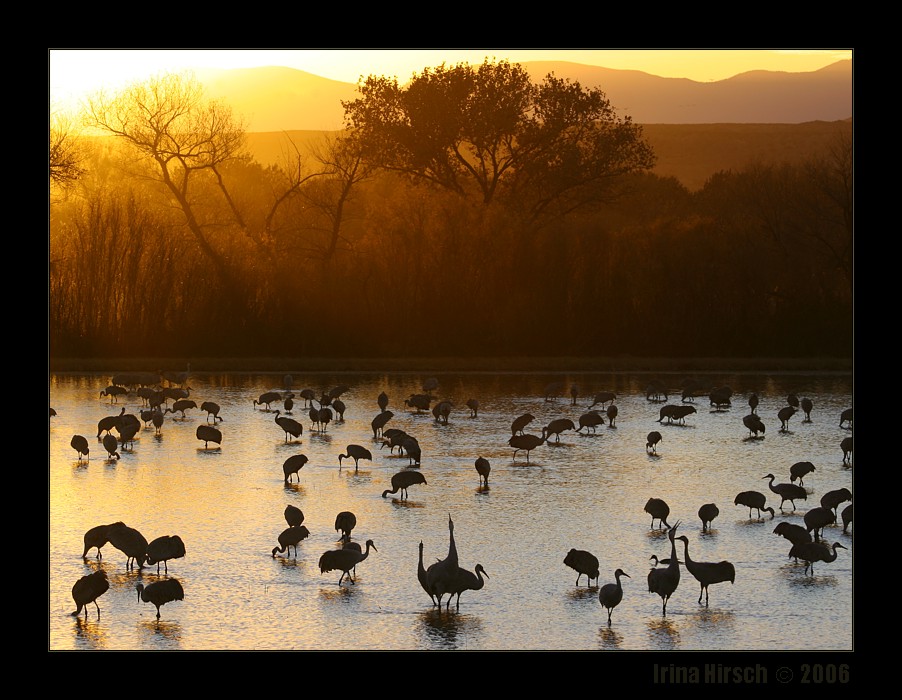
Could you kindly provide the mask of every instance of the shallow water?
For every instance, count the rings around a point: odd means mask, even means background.
[[[815,564],[813,576],[787,556],[791,544],[772,532],[777,522],[799,522],[829,489],[853,488],[853,469],[844,463],[840,442],[852,429],[838,426],[841,410],[852,406],[851,376],[699,375],[706,386],[729,385],[735,391],[730,409],[714,410],[704,396],[682,426],[657,423],[661,403],[645,398],[650,376],[618,374],[439,374],[435,396],[455,402],[447,426],[404,406],[403,399],[420,391],[426,376],[417,374],[295,374],[293,417],[305,426],[301,438],[287,443],[273,411],[252,404],[264,391],[282,389],[281,374],[198,374],[190,377],[191,399],[221,404],[223,444],[206,450],[194,435],[207,413],[190,408],[185,418],[169,412],[159,437],[147,426],[118,460],[110,459],[96,436],[98,419],[121,410],[139,415],[142,400],[133,393],[113,404],[99,396],[111,375],[60,374],[50,376],[49,479],[49,649],[158,650],[852,650],[852,528],[828,527],[825,538],[846,545],[834,562]],[[139,602],[135,586],[167,577],[154,566],[128,571],[124,555],[110,545],[82,560],[83,534],[93,526],[121,520],[148,538],[177,534],[186,542],[186,557],[169,562],[168,575],[182,581],[186,598],[162,606],[159,621],[153,604]],[[698,604],[699,586],[686,569],[663,615],[660,597],[648,591],[649,556],[670,556],[668,536],[643,510],[650,496],[665,499],[694,560],[733,562],[737,581],[710,586],[710,605]],[[462,594],[459,609],[437,611],[417,581],[418,542],[423,541],[426,566],[448,554],[448,514],[453,517],[460,564],[470,570],[481,563],[489,576],[483,589]],[[597,391],[617,392],[618,420],[587,434],[564,431],[559,443],[540,445],[527,458],[508,446],[511,420],[526,411],[537,417],[525,430],[536,435],[554,417],[580,418]],[[408,499],[381,494],[409,459],[380,448],[369,427],[383,389],[395,416],[386,426],[401,428],[419,439],[426,485],[411,486]],[[376,548],[357,568],[356,585],[337,585],[340,572],[319,572],[320,554],[339,545],[334,516],[345,509],[357,514],[354,541],[373,540]],[[622,568],[624,596],[609,625],[595,586],[562,563],[570,548],[590,550],[601,560],[601,586]],[[332,422],[324,433],[314,430],[298,392],[307,386],[319,393],[347,384],[345,420]],[[771,472],[783,483],[796,461],[812,461],[817,470],[805,478],[808,500],[783,506],[762,477]],[[72,583],[100,567],[107,571],[111,589],[84,615],[73,617]],[[272,555],[288,503],[302,509],[310,535],[293,553]],[[798,412],[783,433],[776,415],[790,392],[813,399],[811,421]],[[748,508],[732,504],[737,492],[761,490],[777,517],[749,518]],[[767,436],[752,440],[742,421],[750,391],[757,391]],[[282,462],[298,452],[310,458],[293,484],[283,482]],[[353,442],[371,449],[374,460],[339,464],[338,456]],[[710,531],[703,532],[696,510],[711,501],[721,510]],[[91,459],[80,462],[68,442],[75,433],[88,437]],[[488,488],[481,488],[473,461],[482,455],[492,463]],[[664,435],[655,455],[645,450],[646,436],[653,429]],[[543,391],[551,380],[565,383],[561,396],[547,402]],[[671,387],[680,387],[683,375],[657,375]],[[477,418],[464,405],[471,396],[481,402]],[[581,386],[576,406],[571,404],[569,386]]]

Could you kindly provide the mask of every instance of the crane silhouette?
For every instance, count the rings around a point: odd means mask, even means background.
[[[207,449],[210,442],[213,442],[220,446],[222,439],[222,433],[217,428],[207,425],[198,425],[196,431],[196,436],[198,440],[204,441],[204,448]]]
[[[654,521],[659,519],[659,524],[668,529],[672,527],[665,521],[670,513],[670,509],[668,505],[663,499],[655,498],[650,498],[645,505],[644,511],[651,515],[651,528],[654,529]]]
[[[384,435],[384,427],[394,415],[391,411],[384,410],[374,417],[371,424],[374,439],[380,437],[380,435]]]
[[[377,404],[379,407],[381,412],[386,412],[389,401],[389,398],[386,393],[382,390],[377,398]]]
[[[542,433],[543,439],[547,440],[551,435],[555,435],[555,442],[560,444],[560,437],[561,433],[567,430],[575,430],[576,426],[572,420],[568,418],[562,418],[553,420],[543,428]]]
[[[810,414],[813,408],[813,401],[809,398],[806,397],[801,399],[800,405],[802,410],[805,414],[805,422],[811,422]]]
[[[359,459],[372,460],[372,455],[371,451],[360,445],[356,444],[350,444],[346,446],[346,450],[344,454],[340,454],[338,458],[341,469],[343,459],[353,459],[355,463],[355,472],[358,468]]]
[[[342,511],[337,514],[334,527],[336,532],[341,532],[341,537],[342,541],[350,540],[352,530],[356,527],[357,521],[356,515],[352,512],[348,511]]]
[[[71,614],[77,618],[84,607],[86,620],[88,615],[87,605],[93,602],[97,610],[98,620],[100,617],[100,610],[97,599],[109,589],[110,585],[106,573],[102,568],[90,574],[79,578],[74,584],[71,591],[73,599],[77,607]]]
[[[452,518],[449,513],[449,547],[448,554],[445,559],[437,561],[427,568],[427,585],[431,594],[435,596],[439,608],[441,608],[442,598],[447,593],[451,593],[454,589],[459,567],[458,554],[454,537],[454,527]]]
[[[794,393],[790,393],[787,397],[787,404],[791,407],[798,409],[800,404],[798,396]]]
[[[530,413],[526,413],[512,420],[511,431],[512,436],[517,435],[522,435],[524,427],[536,418]]]
[[[119,443],[116,437],[111,434],[105,434],[102,439],[102,443],[109,455],[109,459],[116,458],[118,461],[121,457],[117,450]]]
[[[671,541],[671,554],[669,564],[664,569],[652,568],[648,575],[648,585],[649,591],[658,594],[662,600],[662,614],[666,617],[666,606],[669,599],[678,586],[680,579],[680,571],[675,542],[675,533],[681,521],[677,521],[671,528],[668,534]]]
[[[395,474],[391,477],[391,489],[387,489],[382,492],[382,497],[400,492],[401,501],[409,496],[408,491],[409,486],[417,484],[422,484],[427,485],[427,482],[422,473],[415,471],[402,471]]]
[[[766,507],[766,496],[760,492],[756,491],[745,491],[738,493],[734,500],[734,505],[742,505],[749,508],[749,519],[752,518],[751,512],[753,508],[758,511],[758,519],[761,519],[761,511],[770,512],[772,519],[775,515],[775,510],[771,507]]]
[[[514,435],[509,439],[508,443],[514,450],[513,459],[516,459],[516,455],[518,451],[525,451],[527,458],[527,464],[529,464],[529,453],[546,441],[546,437],[540,437],[530,434],[522,434],[518,435]]]
[[[76,450],[78,457],[78,461],[82,460],[83,455],[85,459],[89,459],[89,447],[87,439],[84,436],[76,434],[71,438],[70,443],[71,447]]]
[[[466,401],[466,405],[471,411],[470,418],[477,418],[479,409],[479,402],[476,398],[471,398]]]
[[[338,583],[339,587],[346,576],[350,580],[352,584],[357,584],[350,571],[355,568],[357,564],[363,561],[368,557],[371,547],[374,551],[378,551],[371,538],[366,541],[366,551],[360,552],[352,548],[345,548],[333,550],[329,550],[323,553],[320,558],[319,563],[321,573],[337,570],[343,571]]]
[[[127,395],[128,391],[123,387],[115,385],[110,385],[100,392],[100,397],[108,396],[111,404],[118,400],[119,396]]]
[[[147,556],[148,541],[137,529],[127,526],[123,523],[117,522],[109,527],[108,531],[109,543],[126,555],[126,570],[130,569],[137,565],[139,569],[143,569]]]
[[[850,465],[853,451],[853,440],[852,435],[843,439],[840,444],[841,449],[843,453],[843,464]]]
[[[436,422],[440,422],[444,425],[448,425],[448,419],[452,407],[452,403],[446,400],[440,402],[435,405],[432,411]]]
[[[554,381],[556,382],[551,382],[546,385],[544,390],[545,402],[553,401],[555,399],[560,395],[564,388],[564,382]]]
[[[754,412],[743,417],[742,421],[744,425],[749,431],[749,437],[758,437],[759,431],[762,435],[766,432],[766,428],[760,417]]]
[[[120,521],[115,523],[95,526],[86,531],[83,537],[84,547],[82,556],[85,560],[90,549],[97,547],[96,558],[102,559],[102,555],[101,548],[110,542],[110,529],[115,526],[124,526],[124,523]]]
[[[614,573],[616,583],[608,583],[602,586],[599,590],[599,601],[602,607],[606,609],[608,614],[608,624],[611,625],[611,615],[614,608],[622,601],[623,595],[623,591],[621,581],[621,577],[631,577],[618,567]]]
[[[456,593],[456,609],[459,609],[460,597],[462,593],[468,590],[479,590],[484,587],[485,581],[482,577],[490,578],[481,564],[477,564],[473,572],[463,568],[458,569],[456,580],[453,588],[449,593],[446,605],[446,609],[450,608],[450,602]]]
[[[488,480],[491,469],[489,461],[483,457],[478,457],[475,461],[475,468],[481,483],[484,487],[488,488]]]
[[[613,428],[617,426],[615,426],[616,419],[619,413],[619,410],[617,406],[611,403],[606,410],[606,414],[609,420],[609,427]]]
[[[853,504],[849,504],[849,505],[845,507],[841,513],[841,517],[843,525],[843,534],[847,534],[848,526],[852,523],[853,515]]]
[[[269,392],[265,392],[259,396],[259,399],[255,399],[253,402],[255,408],[259,405],[265,405],[267,410],[271,410],[271,403],[282,400],[280,392],[270,391]]]
[[[164,572],[168,575],[168,560],[185,557],[186,549],[183,540],[177,535],[172,536],[161,536],[149,542],[146,551],[146,563],[151,566],[157,564],[157,573],[159,573],[159,568],[161,562],[164,566]]]
[[[344,414],[346,410],[346,404],[340,399],[337,398],[332,401],[331,405],[335,412],[337,416],[337,420],[344,421]]]
[[[804,527],[795,523],[781,522],[774,528],[773,533],[783,537],[793,545],[811,542],[812,538],[808,530]]]
[[[275,413],[274,421],[285,432],[285,442],[289,443],[289,435],[295,439],[299,438],[303,431],[303,427],[301,423],[287,416],[282,416],[280,410],[276,410]]]
[[[752,392],[748,398],[748,404],[752,413],[755,414],[759,403],[759,398],[756,392]]]
[[[405,405],[411,407],[415,408],[418,414],[429,409],[431,404],[432,398],[426,394],[412,394],[409,398],[404,401]]]
[[[203,401],[200,406],[200,410],[207,412],[207,422],[213,416],[214,425],[217,420],[221,421],[225,420],[219,415],[221,409],[220,405],[212,401]]]
[[[283,407],[286,413],[288,414],[292,413],[294,405],[293,394],[288,394],[283,401]]]
[[[422,541],[420,541],[418,546],[419,554],[417,574],[418,581],[423,589],[430,597],[434,606],[436,604],[436,600],[428,585],[427,578],[427,572],[424,566],[423,553],[424,545]]]
[[[702,523],[702,530],[710,529],[712,521],[719,515],[719,510],[715,503],[708,503],[701,506],[698,511],[698,515]]]
[[[126,409],[122,406],[120,413],[114,416],[108,416],[101,418],[98,422],[97,438],[100,439],[101,433],[106,432],[108,435],[113,429],[119,425],[121,418],[125,413]]]
[[[650,431],[647,436],[646,449],[647,453],[650,449],[652,453],[656,454],[657,444],[663,439],[661,433],[657,431]]]
[[[853,409],[851,408],[842,410],[841,414],[839,426],[842,427],[844,423],[848,423],[848,427],[852,428],[853,418]]]
[[[836,513],[830,508],[821,506],[810,509],[804,514],[803,519],[807,532],[812,533],[815,541],[819,540],[823,530],[827,526],[836,523]]]
[[[791,482],[798,480],[800,486],[804,486],[803,480],[806,475],[815,471],[815,466],[809,461],[801,461],[793,464],[790,468]]]
[[[836,548],[841,548],[846,549],[846,547],[839,542],[835,542],[832,546],[828,546],[825,542],[819,541],[812,541],[812,542],[793,545],[788,556],[800,559],[806,562],[805,572],[814,575],[813,564],[817,562],[831,563],[837,558]]]
[[[151,412],[151,421],[154,426],[155,430],[155,434],[160,435],[162,427],[165,421],[164,413],[156,409]]]
[[[708,607],[708,587],[713,584],[727,581],[735,583],[735,567],[730,561],[710,562],[699,562],[691,559],[689,553],[689,540],[685,535],[677,537],[684,543],[684,559],[686,568],[700,584],[700,594],[698,600],[700,605],[703,592],[705,597],[705,606]]]
[[[297,545],[310,535],[308,527],[301,525],[290,526],[281,532],[278,537],[279,546],[272,548],[272,556],[274,559],[277,553],[283,553],[290,554],[290,548],[294,546],[295,559],[297,556]]]
[[[174,402],[172,408],[167,408],[165,412],[170,412],[172,413],[181,412],[183,420],[186,416],[185,411],[193,408],[197,408],[197,405],[195,401],[190,399],[179,399]]]
[[[781,432],[785,432],[788,431],[788,422],[797,411],[796,407],[790,405],[782,408],[778,412],[778,418],[781,422]]]
[[[305,466],[308,461],[307,456],[303,454],[291,455],[284,461],[283,465],[284,483],[291,483],[291,475],[293,474],[297,477],[298,483],[300,482],[299,471]]]
[[[822,496],[820,500],[821,506],[833,510],[835,514],[839,505],[844,502],[852,500],[852,495],[848,488],[842,488],[829,491]]]
[[[594,395],[593,403],[589,407],[590,409],[599,404],[603,406],[616,400],[616,394],[613,392],[609,392],[599,392]]]
[[[298,527],[303,524],[305,517],[301,509],[291,504],[288,504],[283,513],[285,520],[289,527]]]
[[[179,580],[174,577],[154,582],[145,587],[143,583],[137,583],[136,588],[139,601],[148,602],[152,603],[156,608],[156,616],[158,620],[161,617],[160,608],[168,602],[179,601],[184,600],[184,590]]]
[[[783,503],[788,499],[792,504],[794,512],[795,509],[794,499],[807,500],[807,493],[804,487],[791,483],[781,483],[774,485],[774,481],[776,477],[772,474],[767,474],[762,479],[769,479],[769,487],[771,491],[777,494],[781,497],[781,502],[780,507],[783,511]]]
[[[578,582],[582,575],[587,575],[587,586],[591,585],[591,580],[596,579],[596,584],[600,574],[599,569],[599,559],[588,551],[572,548],[565,557],[563,563],[578,573],[575,585],[578,586]]]
[[[598,425],[605,425],[604,417],[597,411],[591,410],[581,415],[578,421],[579,427],[576,432],[580,433],[584,428],[591,429],[594,434]]]

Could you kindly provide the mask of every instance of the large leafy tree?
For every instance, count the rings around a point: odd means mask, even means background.
[[[405,174],[417,181],[431,183],[466,196],[477,195],[485,205],[500,200],[520,205],[530,218],[565,214],[588,203],[609,199],[620,176],[652,169],[656,157],[643,138],[641,129],[627,117],[620,117],[601,90],[549,75],[539,84],[534,84],[522,65],[487,61],[476,67],[466,64],[424,70],[403,87],[393,78],[370,76],[357,87],[361,97],[344,103],[346,128],[360,141],[360,150],[371,165]]]

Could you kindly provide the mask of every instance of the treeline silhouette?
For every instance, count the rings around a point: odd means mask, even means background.
[[[621,175],[607,200],[537,221],[524,203],[512,198],[486,203],[412,182],[401,174],[377,170],[355,171],[332,150],[333,178],[292,177],[290,168],[264,167],[250,158],[220,163],[214,174],[198,170],[185,201],[174,207],[172,193],[112,140],[97,141],[77,187],[50,200],[49,339],[51,357],[418,357],[423,356],[852,357],[853,249],[851,124],[837,123],[837,141],[822,154],[801,164],[756,163],[738,171],[716,173],[698,192],[690,192],[675,179],[640,173]]]

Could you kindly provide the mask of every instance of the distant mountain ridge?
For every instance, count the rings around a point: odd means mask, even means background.
[[[637,124],[716,124],[727,123],[794,124],[816,121],[837,121],[851,118],[853,110],[852,60],[842,60],[813,72],[750,71],[724,80],[703,83],[681,78],[664,78],[639,71],[612,69],[569,62],[526,62],[522,64],[536,83],[549,74],[577,81],[585,87],[596,87],[602,90],[621,116],[628,116]],[[313,130],[338,130],[343,128],[344,110],[340,102],[357,98],[357,85],[329,79],[292,68],[274,66],[257,68],[223,70],[205,69],[196,72],[197,78],[207,86],[211,97],[224,99],[247,123],[247,131],[254,132]]]

